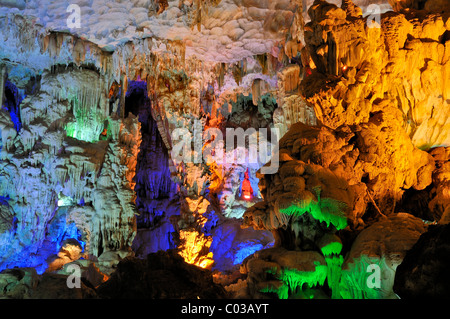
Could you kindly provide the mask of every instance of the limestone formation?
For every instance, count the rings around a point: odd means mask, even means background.
[[[127,258],[120,263],[117,270],[108,281],[98,287],[97,292],[99,296],[103,298],[150,299],[175,299],[184,298],[195,299],[199,298],[203,299],[208,298],[225,298],[227,295],[224,289],[219,285],[214,284],[211,273],[204,269],[185,263],[182,258],[174,251],[169,250],[148,255],[146,259],[139,259]]]
[[[302,82],[302,90],[308,104],[313,106],[318,120],[323,124],[335,129],[343,124],[354,125],[367,122],[372,115],[389,107],[400,110],[401,116],[399,126],[403,127],[412,140],[414,145],[422,149],[449,144],[448,123],[448,67],[448,16],[437,13],[427,14],[422,11],[411,11],[403,13],[388,12],[381,15],[378,25],[372,25],[366,17],[350,17],[346,10],[319,0],[308,10],[312,20],[307,24],[305,35],[308,48],[318,70]]]
[[[404,213],[399,213],[394,216],[379,221],[364,230],[357,236],[343,265],[340,283],[340,293],[343,298],[352,299],[396,299],[397,297],[393,288],[396,271],[403,261],[408,252],[427,228],[423,221],[411,215]],[[372,276],[374,274],[380,274],[379,278]]]

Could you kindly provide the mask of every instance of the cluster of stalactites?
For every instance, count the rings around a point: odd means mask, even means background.
[[[0,30],[0,39],[5,40],[5,46],[3,46],[3,56],[7,57],[12,63],[17,63],[38,73],[45,69],[50,69],[53,65],[62,64],[68,65],[72,63],[78,66],[85,64],[90,64],[95,66],[102,75],[106,75],[109,79],[112,75],[112,54],[102,49],[96,44],[68,33],[47,31],[42,25],[34,22],[33,18],[14,13],[10,13],[1,18],[3,26]]]

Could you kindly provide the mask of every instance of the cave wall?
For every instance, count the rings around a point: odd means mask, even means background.
[[[295,123],[280,141],[280,168],[277,174],[259,174],[259,186],[263,200],[244,212],[244,226],[274,231],[275,247],[260,251],[243,261],[241,271],[247,275],[247,294],[254,297],[303,298],[316,297],[376,299],[398,298],[394,286],[396,269],[422,234],[426,234],[429,223],[447,222],[443,213],[447,206],[442,206],[442,192],[446,184],[442,177],[448,144],[448,103],[444,87],[448,77],[447,38],[449,16],[438,9],[433,13],[413,10],[383,13],[377,25],[369,25],[360,8],[348,1],[343,1],[341,7],[318,0],[307,10],[311,19],[305,26],[305,41],[315,68],[301,81],[300,90],[307,104],[313,106],[317,121],[317,126]],[[373,268],[379,270],[381,284],[376,287],[368,285]]]
[[[2,110],[2,167],[1,182],[2,196],[7,197],[8,215],[12,227],[2,233],[2,267],[10,267],[23,265],[36,267],[42,271],[46,269],[46,260],[58,252],[59,246],[66,235],[73,236],[85,244],[85,254],[99,256],[106,250],[127,250],[135,236],[134,184],[133,180],[140,137],[139,122],[132,116],[122,120],[109,113],[102,78],[97,72],[86,69],[71,68],[58,72],[43,72],[40,88],[25,98],[20,105],[21,127],[17,132],[7,110]],[[37,256],[24,260],[24,256]]]

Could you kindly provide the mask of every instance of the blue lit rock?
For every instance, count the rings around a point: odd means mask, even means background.
[[[91,71],[78,70],[71,73],[61,73],[57,75],[47,72],[43,75],[40,90],[27,97],[22,103],[21,108],[22,129],[19,134],[12,135],[10,123],[1,125],[3,146],[2,151],[2,174],[0,180],[1,196],[9,196],[8,206],[1,210],[12,216],[9,228],[0,234],[0,242],[2,242],[0,268],[19,266],[29,266],[38,267],[40,273],[45,270],[47,257],[58,252],[58,246],[70,224],[73,223],[85,242],[86,254],[100,255],[103,250],[130,247],[135,234],[134,225],[135,209],[134,205],[133,180],[140,137],[139,124],[134,116],[119,121],[119,131],[108,141],[99,141],[98,136],[93,139],[94,143],[74,139],[67,136],[64,123],[69,119],[74,119],[73,110],[69,107],[74,103],[83,109],[88,109],[105,101],[102,97],[106,90],[100,77]],[[53,224],[62,221],[59,225],[49,237],[46,231]],[[89,89],[86,88],[86,78],[90,78]],[[117,121],[113,116],[108,120],[112,123]],[[36,256],[24,260],[23,255]],[[94,130],[89,134],[101,134]],[[78,204],[83,198],[84,206]],[[57,211],[62,212],[56,219]],[[118,184],[110,181],[122,181]],[[12,244],[4,245],[5,241]]]

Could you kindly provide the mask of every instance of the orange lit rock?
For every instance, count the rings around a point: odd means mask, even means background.
[[[445,38],[446,26],[446,18],[440,14],[426,14],[422,11],[413,11],[402,13],[387,12],[381,15],[380,28],[374,27],[370,28],[363,17],[348,18],[343,9],[317,0],[309,10],[311,21],[306,25],[305,39],[313,60],[321,73],[306,77],[301,86],[306,102],[313,107],[318,120],[325,125],[336,128],[343,124],[352,125],[366,122],[382,106],[389,105],[400,110],[403,118],[401,124],[416,146],[422,149],[428,149],[433,146],[450,145],[449,134],[450,120],[448,98],[448,72],[449,64],[441,38]],[[344,73],[342,66],[347,67]]]
[[[396,202],[400,200],[405,189],[413,188],[421,191],[432,183],[432,174],[435,166],[433,156],[414,147],[408,136],[398,124],[400,120],[398,109],[385,107],[385,111],[379,111],[368,123],[352,126],[343,126],[335,130],[322,126],[310,126],[300,123],[295,123],[279,142],[280,152],[287,153],[293,160],[282,163],[277,174],[260,176],[260,190],[265,202],[259,203],[248,209],[244,215],[244,224],[259,229],[275,230],[287,223],[278,212],[277,205],[287,208],[293,202],[310,198],[316,187],[321,187],[321,196],[344,202],[348,208],[346,212],[349,223],[353,228],[364,224],[361,218],[364,214],[368,203],[375,203],[380,213],[389,215],[395,208]],[[295,188],[295,193],[286,193],[286,189]],[[309,195],[300,191],[304,188]]]
[[[180,239],[181,245],[178,247],[180,256],[182,256],[185,261],[190,264],[193,264],[202,268],[206,268],[210,269],[214,262],[212,253],[208,251],[212,241],[212,237],[207,237],[203,234],[195,230],[180,230]]]
[[[428,205],[436,220],[438,220],[442,224],[450,222],[450,147],[445,148],[441,147],[433,149],[430,153],[434,158],[436,162],[436,168],[433,174],[433,188],[431,192],[434,196]]]
[[[48,267],[46,271],[48,272],[52,272],[56,270],[60,269],[66,264],[78,260],[81,256],[82,248],[78,241],[73,239],[69,239],[64,242],[60,250],[57,254],[57,256],[54,260],[50,262]]]

